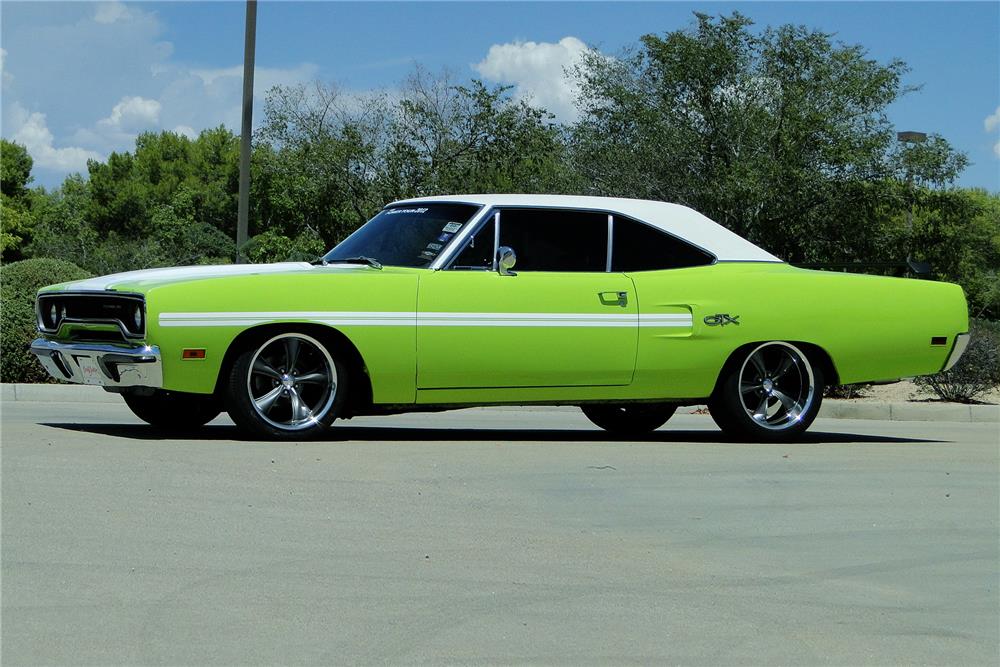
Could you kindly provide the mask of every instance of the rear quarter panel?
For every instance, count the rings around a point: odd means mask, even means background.
[[[804,270],[777,263],[721,263],[707,267],[630,274],[635,284],[641,314],[676,312],[680,308],[690,308],[694,325],[689,331],[640,328],[635,390],[643,396],[655,394],[666,381],[672,398],[694,398],[710,395],[720,369],[732,352],[743,345],[771,340],[799,341],[819,346],[831,357],[840,383],[888,380],[938,372],[945,362],[957,334],[968,331],[967,307],[961,287],[950,283]],[[739,324],[709,326],[704,319],[723,313],[738,318]],[[946,337],[945,345],[931,346],[931,337]]]

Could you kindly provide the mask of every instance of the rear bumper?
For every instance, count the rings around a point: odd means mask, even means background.
[[[33,341],[30,350],[39,360],[51,376],[62,381],[110,387],[131,387],[140,386],[162,388],[162,365],[159,347],[145,345],[129,346],[83,343],[60,343],[40,338]]]
[[[963,334],[958,334],[955,339],[952,350],[942,371],[946,371],[952,368],[958,361],[966,349],[970,340],[970,333],[965,333]]]

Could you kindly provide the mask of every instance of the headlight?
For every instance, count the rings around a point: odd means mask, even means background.
[[[134,314],[135,332],[139,334],[142,330],[142,305],[135,307]]]
[[[50,320],[50,326],[55,327],[57,323],[57,306],[53,303],[50,310],[49,314]]]

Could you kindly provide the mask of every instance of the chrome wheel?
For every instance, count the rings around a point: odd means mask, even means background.
[[[327,349],[316,339],[302,333],[285,333],[272,338],[259,347],[250,360],[246,376],[246,391],[252,408],[258,417],[271,426],[282,431],[301,431],[316,428],[333,405],[337,394],[338,382],[337,366]]]
[[[812,407],[816,394],[816,381],[813,370],[806,356],[795,346],[782,342],[772,342],[760,345],[749,354],[740,368],[738,376],[739,399],[744,411],[757,426],[774,431],[781,431],[797,426]]]

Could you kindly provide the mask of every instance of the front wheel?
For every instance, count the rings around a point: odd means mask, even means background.
[[[220,414],[221,406],[215,396],[168,391],[157,388],[151,395],[142,395],[134,393],[126,393],[122,395],[127,405],[134,414],[145,422],[162,429],[175,431],[197,428],[206,424]]]
[[[677,405],[665,403],[656,404],[604,404],[582,405],[581,408],[587,418],[596,425],[609,432],[624,435],[640,435],[650,433],[666,423],[676,410]]]
[[[824,385],[822,370],[811,364],[808,356],[795,346],[787,342],[773,341],[750,348],[730,363],[708,405],[712,417],[722,430],[728,434],[757,441],[777,441],[790,439],[804,432],[811,424],[819,412]]]
[[[288,331],[249,345],[240,352],[231,368],[226,389],[226,404],[230,416],[239,427],[255,435],[286,440],[311,438],[324,432],[338,415],[344,403],[347,387],[347,375],[342,365],[331,353],[325,344],[310,335]]]

